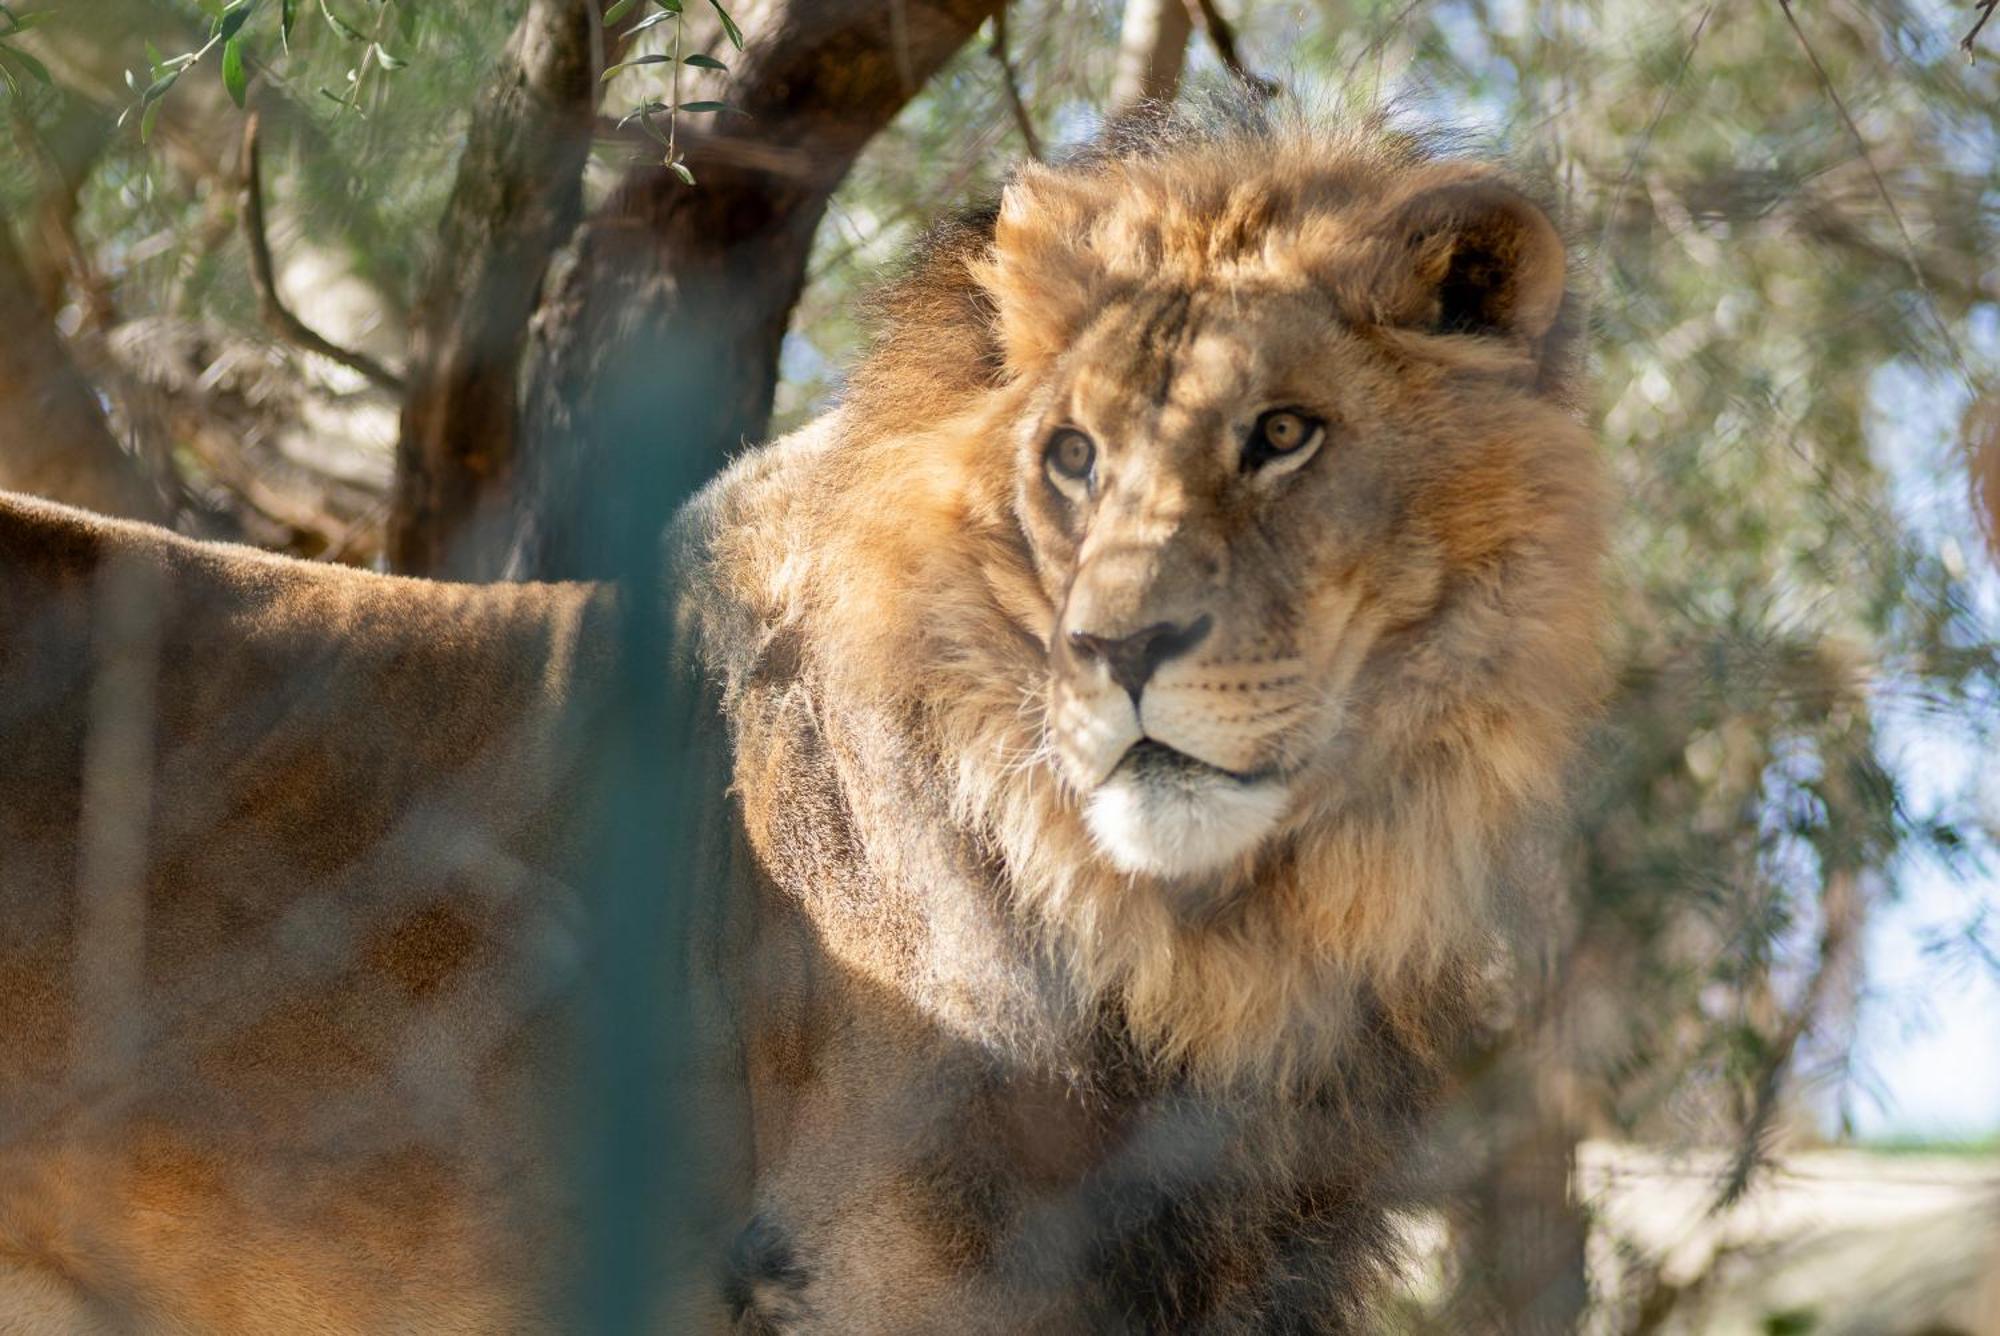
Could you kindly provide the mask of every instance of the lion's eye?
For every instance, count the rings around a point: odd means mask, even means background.
[[[1067,489],[1080,485],[1087,485],[1095,465],[1095,447],[1090,438],[1081,431],[1071,428],[1064,428],[1053,434],[1045,449],[1046,465],[1057,484]]]
[[[1281,463],[1288,468],[1299,466],[1323,437],[1325,423],[1296,409],[1273,409],[1261,415],[1252,428],[1243,454],[1243,467],[1246,472]]]

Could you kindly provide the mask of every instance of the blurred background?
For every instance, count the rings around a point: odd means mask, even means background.
[[[1579,1142],[1574,1194],[1589,1228],[1593,1331],[2000,1332],[2000,264],[2000,29],[1983,3],[1432,0],[739,0],[515,0],[23,0],[0,8],[0,485],[316,559],[460,579],[605,575],[582,499],[618,498],[634,448],[670,412],[697,475],[824,408],[867,340],[861,300],[933,219],[993,197],[1014,163],[1087,144],[1107,120],[1151,98],[1281,98],[1322,114],[1454,131],[1467,151],[1504,155],[1557,202],[1591,298],[1594,421],[1618,480],[1619,690],[1581,786],[1567,1058],[1551,1065],[1549,1094]],[[696,407],[601,390],[629,352],[700,347],[707,389]]]

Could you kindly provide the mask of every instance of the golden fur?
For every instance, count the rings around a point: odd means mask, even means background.
[[[1418,1016],[1426,988],[1491,945],[1495,870],[1527,815],[1559,799],[1562,769],[1599,688],[1601,482],[1593,444],[1568,403],[1561,253],[1542,257],[1540,326],[1512,338],[1431,332],[1422,281],[1429,256],[1408,253],[1409,210],[1455,194],[1533,212],[1483,164],[1428,160],[1408,142],[1296,132],[1183,144],[1020,175],[999,212],[993,242],[951,231],[887,306],[887,332],[846,406],[799,439],[750,457],[711,497],[715,576],[743,616],[721,658],[743,655],[742,636],[790,637],[821,708],[887,734],[949,779],[951,826],[998,864],[1009,904],[1083,1000],[1112,1002],[1153,1059],[1222,1080],[1299,1069],[1312,1076],[1337,1058],[1357,985],[1376,989],[1398,1015]],[[1281,831],[1199,889],[1192,912],[1185,893],[1111,866],[1085,831],[1081,795],[1062,766],[1051,712],[1069,669],[1052,636],[1080,581],[1073,551],[1034,507],[1036,430],[1059,393],[1142,422],[1158,364],[1100,317],[1164,288],[1212,301],[1211,343],[1186,350],[1165,416],[1191,420],[1262,373],[1287,380],[1278,398],[1318,395],[1340,435],[1315,464],[1375,491],[1365,541],[1330,548],[1324,507],[1221,514],[1212,498],[1179,498],[1232,569],[1208,599],[1226,621],[1186,710],[1215,712],[1243,702],[1300,722],[1246,743],[1305,771]],[[1000,1033],[1006,1018],[981,1014],[990,989],[954,975],[980,961],[918,960],[905,942],[884,943],[871,900],[832,946],[962,1030]],[[1091,587],[1097,602],[1172,602],[1184,556],[1149,552]],[[900,846],[937,838],[890,813],[868,848],[887,881]],[[753,717],[738,742],[745,789],[766,759]],[[1313,352],[1283,367],[1272,349]]]
[[[1369,1298],[1396,1255],[1386,1213],[1415,1190],[1421,1128],[1461,1039],[1493,1002],[1494,967],[1526,904],[1567,761],[1601,691],[1602,472],[1572,397],[1575,316],[1560,239],[1541,211],[1496,171],[1378,131],[1166,130],[1056,168],[1024,168],[997,209],[945,224],[879,304],[881,334],[840,407],[791,439],[750,454],[706,492],[684,525],[689,625],[718,681],[734,747],[735,788],[773,922],[788,909],[827,983],[791,1000],[780,1039],[751,1038],[758,1209],[731,1290],[748,1330],[1345,1330],[1366,1327]],[[1134,692],[1093,647],[1163,627],[1189,642]],[[1253,466],[1246,442],[1265,412],[1283,408],[1323,425],[1301,458]],[[1059,435],[1082,430],[1098,451],[1087,483],[1050,472]],[[1181,754],[1157,786],[1154,743]]]
[[[296,562],[0,493],[0,1117],[0,1330],[16,1336],[92,1333],[489,1333],[533,1326],[541,1295],[519,1256],[558,1257],[564,1236],[541,1130],[555,1034],[548,1000],[571,986],[562,958],[579,912],[567,870],[588,830],[587,770],[577,734],[601,699],[607,640],[605,593],[581,587],[448,586]]]
[[[695,953],[722,989],[696,1017],[714,1187],[692,1197],[735,1230],[720,1279],[664,1326],[758,1333],[1356,1330],[1396,1250],[1388,1213],[1416,1191],[1415,1145],[1519,899],[1509,891],[1598,688],[1600,470],[1569,401],[1572,317],[1560,242],[1540,211],[1493,171],[1383,134],[1266,130],[1157,134],[1059,167],[1025,169],[998,209],[946,225],[881,303],[882,334],[841,406],[806,431],[743,459],[693,504],[676,533],[684,627],[714,679],[732,750],[735,847]],[[560,998],[577,972],[572,864],[595,830],[582,728],[609,703],[607,595],[586,589],[453,587],[324,570],[0,497],[0,1330],[488,1332],[555,1327],[545,1289],[576,1261],[542,1124],[563,1072]],[[1280,462],[1249,450],[1264,414],[1284,408],[1319,428]],[[1045,454],[1061,431],[1086,431],[1098,452],[1087,480],[1056,475]],[[1141,688],[1109,649],[1180,628]]]

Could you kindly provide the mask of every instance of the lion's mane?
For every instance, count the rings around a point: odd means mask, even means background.
[[[1435,1048],[1503,932],[1510,909],[1496,894],[1522,838],[1560,799],[1564,766],[1600,687],[1599,592],[1590,579],[1601,538],[1593,449],[1572,408],[1574,302],[1545,341],[1538,384],[1494,403],[1491,430],[1513,461],[1454,480],[1417,524],[1430,524],[1457,567],[1459,615],[1435,634],[1409,627],[1398,651],[1401,698],[1388,713],[1401,766],[1391,793],[1319,814],[1307,835],[1259,865],[1225,912],[1192,919],[1103,860],[1048,755],[1042,711],[1051,611],[1012,511],[1014,451],[1004,424],[1020,382],[1005,353],[1002,306],[1033,307],[1062,276],[1058,252],[1107,216],[1135,220],[1133,270],[1183,255],[1194,267],[1327,232],[1335,269],[1360,199],[1396,200],[1442,183],[1493,179],[1492,168],[1444,157],[1407,135],[1265,127],[1155,132],[1042,174],[1062,178],[1076,216],[1046,219],[1010,267],[992,262],[996,210],[975,211],[939,227],[876,307],[880,333],[840,407],[798,437],[743,460],[696,508],[711,588],[701,605],[708,645],[737,726],[738,774],[753,837],[820,920],[831,952],[910,996],[958,1032],[1014,1049],[1042,1050],[1110,1010],[1152,1062],[1215,1082],[1290,1076],[1321,1082],[1345,1059],[1359,1007],[1386,1018],[1419,1051]],[[1421,354],[1441,377],[1493,356],[1466,340],[1429,340]],[[1247,181],[1279,204],[1250,219],[1230,209]],[[779,781],[806,751],[823,788]],[[826,839],[830,809],[852,842]]]

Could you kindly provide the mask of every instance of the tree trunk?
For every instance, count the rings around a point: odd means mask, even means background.
[[[1112,116],[1124,115],[1144,101],[1171,101],[1177,90],[1193,23],[1185,0],[1127,0],[1122,19],[1119,51],[1109,106]]]
[[[72,363],[47,312],[35,295],[32,280],[15,246],[11,227],[0,217],[0,342],[0,487],[27,492],[112,515],[163,523],[171,517],[168,505],[136,459],[123,450],[111,432],[91,384]]]
[[[739,6],[747,50],[723,53],[734,67],[727,100],[745,114],[683,115],[679,136],[696,183],[688,186],[656,161],[631,169],[554,269],[532,331],[525,375],[522,513],[513,570],[540,579],[613,574],[611,532],[665,520],[642,513],[674,489],[654,487],[629,469],[705,473],[767,428],[781,339],[802,286],[812,238],[828,200],[864,146],[1000,4],[997,0],[768,0]],[[671,439],[700,443],[698,461],[666,461],[645,446]],[[691,415],[681,395],[697,393]]]
[[[390,564],[404,572],[477,578],[496,575],[506,548],[501,534],[511,519],[507,485],[516,459],[517,367],[548,258],[573,229],[581,213],[582,171],[595,119],[601,39],[593,0],[533,0],[512,35],[499,70],[475,112],[441,227],[442,243],[415,319],[387,539]]]
[[[1572,1189],[1578,1137],[1543,1071],[1522,1071],[1487,1128],[1494,1141],[1492,1159],[1476,1193],[1472,1259],[1484,1312],[1492,1329],[1516,1336],[1565,1336],[1574,1331],[1588,1301],[1585,1265],[1586,1226]]]

